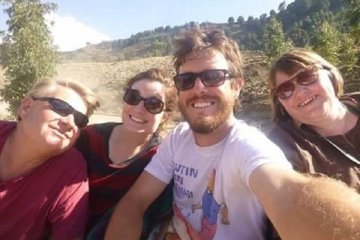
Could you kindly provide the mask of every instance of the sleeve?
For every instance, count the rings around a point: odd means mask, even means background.
[[[51,210],[49,216],[51,224],[52,234],[51,232],[52,239],[72,239],[83,236],[88,215],[88,197],[89,190],[86,170],[86,166],[82,157],[79,153],[71,159],[72,165],[70,170],[69,167],[67,173],[72,173],[68,176],[64,176],[65,185],[60,193]]]
[[[237,162],[234,167],[240,172],[241,177],[245,183],[249,186],[249,180],[250,176],[256,168],[265,164],[274,164],[281,168],[292,169],[291,165],[280,148],[271,141],[262,133],[256,129],[254,129],[247,132],[248,138],[243,138],[242,143],[240,148],[235,145],[233,146],[233,150],[239,153],[235,155],[239,157],[233,160]]]
[[[168,134],[160,145],[156,153],[153,157],[151,161],[144,170],[146,171],[164,183],[169,184],[173,177],[175,166],[175,159],[176,151],[178,150],[183,137],[182,130],[182,124],[180,124]]]

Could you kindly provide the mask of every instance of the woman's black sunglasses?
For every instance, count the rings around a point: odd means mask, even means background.
[[[135,89],[127,88],[126,90],[125,88],[125,93],[123,99],[126,103],[133,106],[137,105],[142,101],[144,101],[144,106],[146,110],[150,113],[155,114],[157,114],[163,111],[164,107],[164,102],[156,97],[151,97],[145,98],[140,95],[139,91]]]
[[[180,91],[185,91],[190,89],[195,86],[194,85],[197,78],[199,77],[201,81],[205,86],[210,87],[215,87],[224,84],[225,80],[228,79],[232,78],[231,74],[227,70],[221,69],[212,69],[210,70],[206,70],[198,73],[188,72],[180,74],[175,75],[173,78],[176,88]]]
[[[39,97],[41,98],[32,97],[33,100],[44,101],[48,102],[51,110],[58,114],[62,116],[67,116],[71,114],[75,115],[74,116],[74,121],[76,125],[80,128],[83,128],[87,126],[88,122],[88,117],[84,114],[76,110],[70,105],[66,102],[60,99],[51,97]]]

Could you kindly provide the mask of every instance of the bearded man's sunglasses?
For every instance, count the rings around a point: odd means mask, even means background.
[[[311,65],[307,67],[306,67],[298,72],[297,74],[290,79],[282,83],[272,90],[272,93],[280,99],[284,100],[288,99],[293,95],[295,88],[295,82],[300,85],[304,86],[308,86],[313,84],[317,82],[319,78],[318,75],[318,70],[321,69],[325,69],[329,70],[329,68],[325,66],[321,66]]]
[[[87,116],[84,114],[76,110],[70,105],[66,102],[60,99],[52,97],[39,97],[41,98],[32,97],[33,100],[41,101],[45,101],[49,103],[50,109],[56,113],[62,116],[67,116],[71,114],[75,115],[74,116],[74,124],[80,128],[83,128],[87,126],[89,120]]]
[[[125,93],[123,99],[126,103],[133,106],[137,105],[142,101],[144,102],[144,106],[145,108],[148,112],[153,114],[157,114],[163,111],[164,107],[164,102],[156,97],[151,97],[145,98],[141,96],[139,91],[135,89],[127,88],[126,90],[125,88]]]
[[[188,72],[180,74],[175,75],[173,78],[176,88],[180,91],[185,91],[190,89],[194,87],[196,79],[199,77],[201,81],[205,86],[210,87],[216,87],[221,85],[224,84],[224,83],[226,79],[231,79],[233,76],[227,71],[229,70],[221,69],[212,69],[210,70],[206,70],[198,73]]]

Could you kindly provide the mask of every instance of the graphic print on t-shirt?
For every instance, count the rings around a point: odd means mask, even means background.
[[[181,197],[185,197],[189,199],[195,198],[194,197],[194,195],[192,191],[184,187],[183,182],[184,177],[186,177],[196,179],[198,175],[198,170],[194,168],[185,166],[181,164],[177,164],[175,169],[174,178],[174,187]]]
[[[191,224],[186,223],[189,234],[192,239],[211,239],[215,236],[217,224],[217,220],[219,213],[221,216],[221,224],[230,224],[228,217],[227,207],[225,203],[220,203],[222,204],[217,203],[214,197],[215,180],[216,172],[214,168],[209,177],[206,190],[203,194],[200,202],[191,206],[192,213],[195,213],[197,211],[202,211],[201,218],[201,228],[200,232],[196,232],[190,225]],[[177,217],[185,222],[185,217],[181,213],[177,206],[175,204],[174,210],[176,217]]]

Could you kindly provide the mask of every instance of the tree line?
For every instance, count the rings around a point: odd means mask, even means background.
[[[122,39],[100,43],[94,47],[105,50],[116,56],[118,60],[170,55],[173,51],[172,41],[181,31],[192,28],[197,25],[207,29],[221,29],[229,36],[237,41],[242,50],[262,51],[268,56],[269,63],[289,48],[296,47],[304,47],[313,49],[341,69],[349,83],[354,82],[353,88],[359,90],[360,85],[358,77],[360,72],[359,64],[360,40],[360,0],[296,0],[287,6],[285,1],[280,4],[277,11],[272,10],[257,17],[249,16],[246,21],[242,16],[237,17],[236,22],[234,17],[229,17],[226,23],[214,23],[206,22],[202,23],[190,22],[180,26],[172,26],[161,27],[135,34],[127,39]],[[0,91],[0,95],[9,105],[9,111],[14,115],[20,100],[36,79],[45,76],[51,76],[55,71],[55,67],[61,58],[53,44],[53,40],[46,24],[44,16],[49,13],[56,10],[56,5],[52,3],[43,3],[39,0],[0,0],[1,5],[9,16],[7,32],[3,32],[3,43],[0,47],[0,59],[5,68],[6,81]]]

